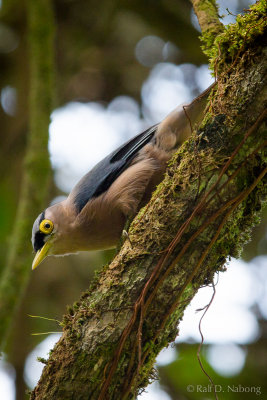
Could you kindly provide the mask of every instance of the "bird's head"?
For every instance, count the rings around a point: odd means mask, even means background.
[[[37,217],[33,225],[32,232],[32,245],[36,254],[31,268],[34,269],[49,255],[58,255],[72,252],[72,247],[70,241],[73,235],[72,234],[73,219],[69,212],[67,214],[65,204],[62,202],[54,205],[48,208]]]
[[[32,245],[34,250],[36,254],[32,265],[32,269],[35,269],[44,259],[44,258],[50,254],[53,254],[53,243],[58,232],[58,228],[56,222],[55,224],[55,219],[47,216],[47,210],[45,210],[37,217],[33,225],[32,232]]]

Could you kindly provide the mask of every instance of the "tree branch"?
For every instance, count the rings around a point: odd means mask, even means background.
[[[28,142],[25,157],[25,161],[21,187],[21,192],[13,234],[10,241],[10,248],[6,267],[1,278],[0,293],[0,343],[2,349],[15,312],[20,302],[27,285],[31,271],[32,252],[29,237],[32,227],[32,222],[44,206],[49,180],[51,173],[48,151],[48,129],[52,108],[54,88],[53,42],[54,38],[54,25],[53,14],[50,0],[28,0],[29,41],[30,59],[30,108]]]
[[[202,33],[204,39],[209,35],[210,41],[209,39],[208,47],[212,46],[218,34],[222,33],[224,30],[224,25],[220,22],[218,14],[218,7],[215,0],[191,0],[195,13],[197,16]]]
[[[227,257],[239,255],[250,234],[251,228],[258,220],[258,215],[267,196],[266,175],[267,171],[266,156],[267,133],[265,124],[267,115],[266,70],[266,50],[263,39],[266,28],[266,8],[263,1],[253,6],[248,14],[239,18],[238,24],[229,27],[221,36],[219,48],[213,49],[218,74],[217,89],[213,91],[203,122],[173,158],[163,181],[157,189],[149,203],[134,220],[129,231],[132,247],[127,240],[111,263],[105,267],[91,287],[65,316],[63,323],[63,335],[51,353],[38,384],[32,393],[31,399],[89,399],[133,399],[138,391],[146,386],[153,377],[153,365],[160,350],[175,339],[184,310],[200,287],[213,281],[214,274],[222,270]]]

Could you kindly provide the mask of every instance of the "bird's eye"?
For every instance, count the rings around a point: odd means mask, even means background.
[[[42,233],[46,234],[50,234],[53,230],[54,227],[52,221],[45,219],[40,223],[40,224],[39,228]]]

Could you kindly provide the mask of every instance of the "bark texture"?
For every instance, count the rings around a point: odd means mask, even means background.
[[[224,28],[223,24],[219,21],[218,12],[218,7],[215,0],[191,0],[195,13],[197,16],[202,33],[203,36],[209,36],[210,42],[205,45],[212,46],[217,35],[223,32]]]
[[[252,226],[258,221],[260,212],[267,195],[266,181],[267,163],[266,152],[267,134],[266,129],[267,101],[266,84],[267,68],[266,53],[266,6],[263,0],[252,7],[249,12],[217,37],[215,46],[211,49],[206,45],[219,82],[213,91],[203,121],[194,131],[190,140],[184,144],[173,158],[163,181],[157,189],[148,205],[142,209],[131,225],[129,234],[132,245],[126,241],[112,262],[103,269],[92,286],[68,312],[63,319],[63,335],[51,353],[38,384],[32,393],[31,399],[67,400],[104,399],[132,399],[154,378],[153,365],[159,351],[173,341],[178,333],[178,325],[185,309],[199,288],[212,282],[215,273],[224,269],[225,260],[230,256],[238,257],[244,245],[249,239]]]
[[[51,171],[48,152],[48,129],[53,102],[54,85],[53,78],[54,74],[53,57],[54,24],[51,4],[49,0],[28,0],[28,34],[30,69],[31,75],[29,93],[29,107],[30,111],[29,118],[29,130],[27,148],[24,161],[24,168],[19,201],[14,231],[10,241],[10,246],[7,263],[1,278],[0,291],[0,347],[3,348],[9,330],[16,310],[19,305],[29,279],[31,271],[32,250],[29,237],[32,227],[32,222],[37,216],[44,205]]]

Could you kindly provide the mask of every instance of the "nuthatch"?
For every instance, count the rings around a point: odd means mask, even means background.
[[[153,126],[131,139],[102,160],[89,172],[83,177],[73,189],[66,200],[47,208],[38,216],[33,225],[32,234],[32,244],[36,254],[31,268],[35,269],[47,255],[61,255],[76,252],[111,248],[116,246],[128,218],[134,216],[141,207],[148,202],[155,187],[162,180],[167,162],[180,144],[184,142],[191,134],[192,126],[201,120],[211,86],[188,105],[178,107],[172,112],[159,124]]]

